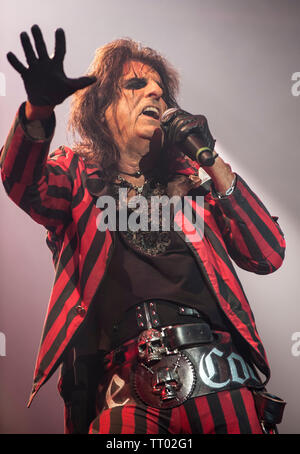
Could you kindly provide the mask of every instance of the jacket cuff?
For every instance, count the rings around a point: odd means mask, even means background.
[[[26,137],[30,140],[37,142],[51,141],[53,137],[56,125],[56,121],[54,111],[49,118],[50,119],[29,121],[25,115],[25,107],[26,103],[23,103],[20,108],[18,112],[18,116],[17,117],[23,130]]]
[[[216,191],[212,184],[211,191],[212,197],[216,200],[218,205],[226,216],[230,219],[239,218],[239,212],[243,207],[245,203],[248,204],[247,200],[247,196],[250,197],[250,195],[254,196],[256,203],[258,200],[254,194],[248,187],[244,180],[236,173],[235,187],[230,195],[219,198]]]

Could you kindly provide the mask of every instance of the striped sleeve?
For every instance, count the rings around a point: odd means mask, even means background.
[[[277,222],[277,219],[272,217],[266,208],[260,200],[241,177],[237,175],[237,182],[234,192],[226,198],[215,200],[215,205],[216,219],[220,227],[229,253],[232,259],[242,268],[258,274],[268,274],[273,272],[279,268],[283,261],[285,253],[285,243],[284,236]]]
[[[1,174],[4,187],[9,197],[20,207],[32,217],[35,221],[49,229],[66,224],[70,217],[70,205],[73,182],[71,168],[76,166],[77,158],[71,150],[59,149],[52,155],[48,157],[50,144],[53,136],[55,125],[55,115],[49,120],[49,128],[50,132],[45,139],[35,139],[29,135],[24,124],[24,103],[17,115],[1,153]]]

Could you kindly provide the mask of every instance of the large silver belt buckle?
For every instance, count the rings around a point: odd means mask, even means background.
[[[138,339],[138,352],[139,360],[135,368],[133,375],[133,386],[139,398],[146,404],[156,408],[171,408],[180,405],[192,395],[196,381],[196,374],[193,365],[186,355],[175,350],[170,352],[164,344],[164,332],[152,328],[142,332]]]

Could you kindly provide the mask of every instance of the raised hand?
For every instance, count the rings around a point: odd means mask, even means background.
[[[54,106],[60,104],[69,96],[78,90],[87,87],[96,81],[96,78],[87,76],[74,79],[69,78],[65,75],[63,67],[63,62],[66,50],[66,43],[64,30],[60,28],[55,31],[55,50],[53,58],[49,57],[42,33],[38,25],[34,25],[31,29],[35,44],[36,54],[33,48],[29,37],[26,32],[22,32],[20,36],[26,59],[29,68],[26,68],[11,51],[7,55],[7,59],[17,72],[19,72],[23,80],[28,97],[29,102],[34,106]]]

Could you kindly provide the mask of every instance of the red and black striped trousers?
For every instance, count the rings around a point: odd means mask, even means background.
[[[262,430],[257,416],[252,393],[248,388],[244,387],[234,390],[228,390],[203,396],[188,400],[178,407],[162,410],[140,404],[116,406],[102,411],[95,420],[90,424],[89,434],[214,434],[262,434]]]

